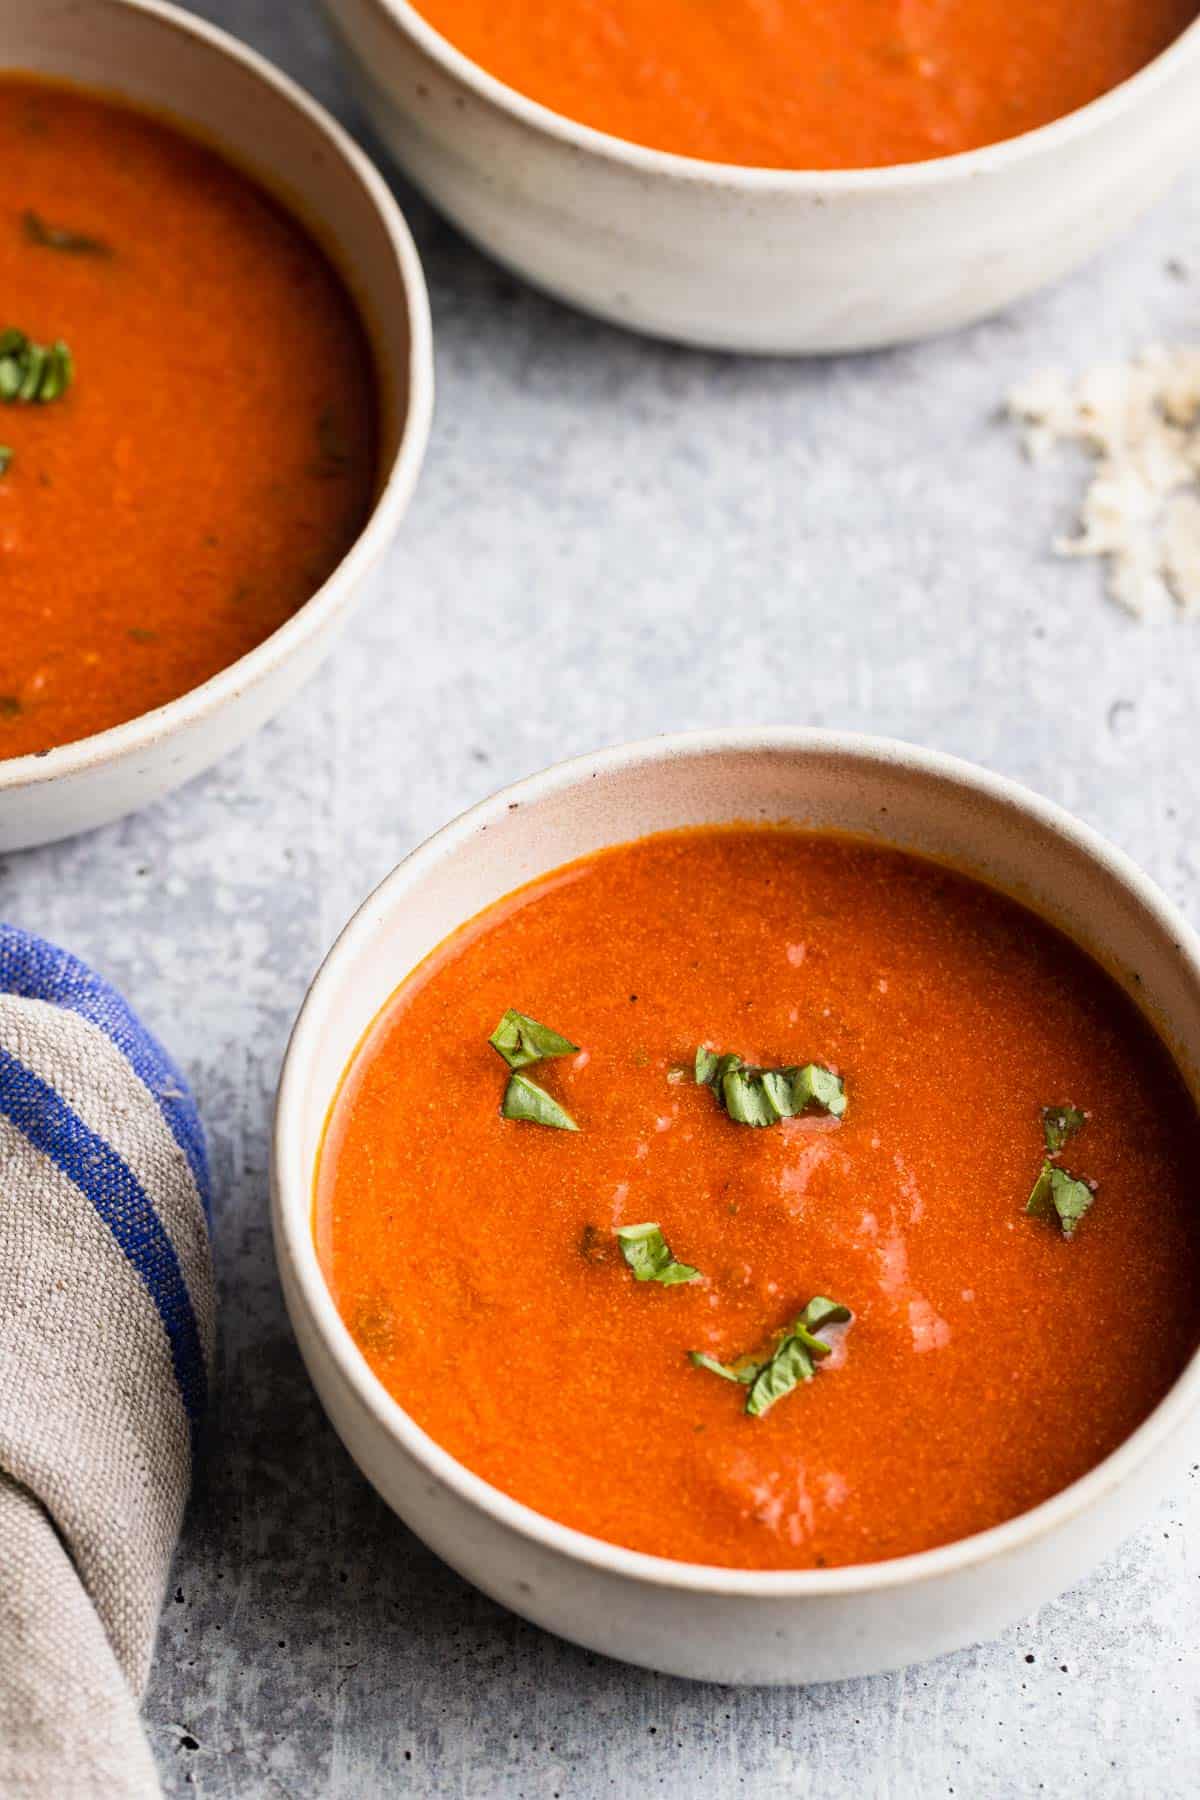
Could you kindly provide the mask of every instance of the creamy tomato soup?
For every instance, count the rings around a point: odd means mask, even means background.
[[[213,152],[153,118],[81,91],[20,78],[0,77],[0,154],[5,172],[0,234],[0,758],[46,749],[128,720],[189,690],[249,651],[282,624],[329,575],[364,523],[374,482],[375,434],[372,369],[364,332],[337,275],[312,239],[270,196]]]
[[[501,80],[566,117],[646,146],[719,162],[786,168],[863,167],[916,161],[974,148],[1027,131],[1080,107],[1124,80],[1164,49],[1198,14],[1197,0],[862,0],[415,0],[416,9],[456,47]]]
[[[604,1539],[666,1557],[739,1567],[804,1568],[877,1560],[925,1549],[992,1526],[1046,1499],[1113,1451],[1164,1395],[1200,1338],[1199,1131],[1194,1107],[1161,1044],[1107,975],[1054,929],[986,887],[925,861],[846,838],[733,827],[650,837],[564,867],[489,909],[450,938],[391,998],[352,1060],[329,1118],[315,1193],[318,1255],[343,1318],[379,1379],[428,1433],[472,1470],[549,1517]]]

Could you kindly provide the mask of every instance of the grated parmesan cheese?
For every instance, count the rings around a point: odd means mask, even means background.
[[[1032,462],[1044,461],[1060,441],[1079,442],[1091,452],[1097,464],[1082,504],[1077,535],[1055,541],[1055,553],[1065,556],[1098,556],[1106,559],[1109,596],[1134,616],[1160,615],[1174,607],[1183,613],[1200,613],[1200,346],[1169,349],[1152,345],[1131,363],[1095,368],[1073,386],[1056,372],[1041,373],[1008,395],[1008,415],[1022,424],[1024,447]]]

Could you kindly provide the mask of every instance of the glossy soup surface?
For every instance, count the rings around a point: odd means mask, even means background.
[[[0,322],[42,342],[63,338],[73,354],[76,380],[64,398],[45,405],[0,405],[0,440],[13,454],[0,483],[0,758],[45,749],[130,719],[196,686],[264,640],[314,592],[343,555],[364,522],[374,479],[373,380],[364,332],[337,275],[305,231],[268,196],[214,153],[153,119],[85,93],[14,77],[0,80],[0,153],[5,173],[0,219]],[[44,227],[92,239],[100,248],[68,251],[32,241],[30,215]]]
[[[417,10],[454,45],[492,74],[560,114],[642,145],[718,162],[787,168],[865,167],[925,160],[1012,137],[1072,111],[1120,83],[1159,53],[1198,15],[1195,0],[887,0],[414,0]]]
[[[842,839],[745,828],[652,837],[564,868],[494,907],[450,939],[392,998],[355,1056],[332,1111],[316,1187],[317,1250],[342,1316],[384,1385],[436,1440],[478,1474],[555,1520],[638,1550],[719,1565],[800,1568],[882,1559],[935,1546],[998,1523],[1049,1497],[1115,1448],[1162,1397],[1200,1338],[1200,1226],[1195,1209],[1200,1127],[1165,1051],[1106,975],[1052,929],[982,886],[911,857]],[[729,1120],[706,1089],[670,1075],[703,1042],[764,1064],[826,1061],[845,1077],[845,1119],[810,1116],[757,1131]],[[726,1360],[761,1349],[817,1293],[847,1304],[855,1316],[814,1378],[757,1419],[743,1412],[744,1390],[690,1364],[691,1349]],[[507,1071],[486,1038],[509,1005],[572,1037],[582,1052],[529,1070],[577,1119],[577,1135],[499,1117]],[[1062,1164],[1100,1185],[1072,1240],[1023,1210],[1044,1157],[1040,1107],[1066,1102],[1088,1113]],[[616,1248],[614,1226],[657,1220],[675,1256],[703,1272],[695,1285],[638,1284]]]

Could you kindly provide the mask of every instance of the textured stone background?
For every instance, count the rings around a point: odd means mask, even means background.
[[[267,1124],[284,1037],[315,965],[351,909],[413,843],[488,790],[566,754],[642,734],[710,723],[805,722],[886,732],[978,759],[1064,802],[1133,853],[1195,918],[1200,910],[1200,624],[1137,628],[1102,601],[1095,568],[1052,562],[1045,546],[1068,521],[1082,471],[1070,456],[1035,477],[995,412],[1008,385],[1048,361],[1079,368],[1154,341],[1200,338],[1200,177],[1190,178],[1125,242],[1075,280],[974,331],[918,349],[822,364],[752,363],[647,344],[570,314],[494,269],[405,192],[432,289],[441,394],[429,461],[382,590],[322,677],[249,747],[157,808],[99,834],[0,864],[0,911],[69,944],[118,982],[173,1046],[198,1086],[215,1162],[223,1334],[213,1447],[168,1598],[147,1717],[169,1793],[231,1796],[692,1797],[1192,1795],[1200,1786],[1200,1470],[1098,1576],[994,1645],[893,1676],[805,1691],[719,1691],[635,1672],[564,1646],[502,1611],[441,1566],[372,1496],[325,1423],[298,1361],[276,1287],[267,1226]],[[362,132],[313,8],[274,0],[207,0],[200,9],[261,47]],[[1119,1366],[1153,1321],[1135,1321],[1128,1344],[1080,1347]]]

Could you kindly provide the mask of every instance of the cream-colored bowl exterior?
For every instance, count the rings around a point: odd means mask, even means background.
[[[364,314],[379,370],[383,426],[379,493],[367,525],[350,551],[316,595],[262,645],[190,693],[133,721],[42,754],[0,760],[0,852],[46,842],[107,822],[149,802],[206,768],[273,716],[326,656],[407,507],[424,454],[432,412],[433,368],[428,301],[419,259],[399,209],[377,171],[333,120],[288,79],[232,38],[175,8],[144,0],[6,0],[0,10],[0,66],[85,83],[162,112],[227,155],[293,208],[333,256]]]
[[[526,1618],[593,1649],[669,1673],[724,1682],[815,1682],[892,1668],[992,1636],[1077,1580],[1134,1527],[1187,1458],[1200,1391],[1200,1360],[1193,1362],[1145,1424],[1093,1472],[1038,1508],[995,1529],[937,1550],[881,1564],[825,1571],[758,1573],[667,1562],[590,1538],[538,1515],[467,1471],[418,1428],[377,1382],[339,1317],[317,1263],[311,1224],[314,1168],[326,1113],[352,1050],[388,995],[447,932],[523,882],[587,852],[668,827],[746,820],[844,828],[948,860],[1033,906],[1096,956],[1151,1018],[1200,1096],[1200,941],[1154,886],[1124,856],[1059,809],[1012,783],[962,762],[889,741],[799,729],[674,737],[608,751],[556,767],[483,802],[417,849],[367,900],[332,949],[301,1010],[283,1067],[274,1126],[272,1200],[276,1253],[286,1301],[306,1364],[329,1416],[361,1470],[407,1524],[464,1576]]]
[[[439,208],[483,248],[546,291],[620,325],[684,342],[737,351],[792,353],[855,350],[922,338],[988,315],[1082,262],[1147,206],[1200,147],[1200,23],[1133,79],[1070,116],[1008,142],[932,162],[868,171],[800,172],[744,169],[652,151],[575,123],[516,93],[458,52],[405,0],[323,0],[343,42],[358,91],[383,141]]]

